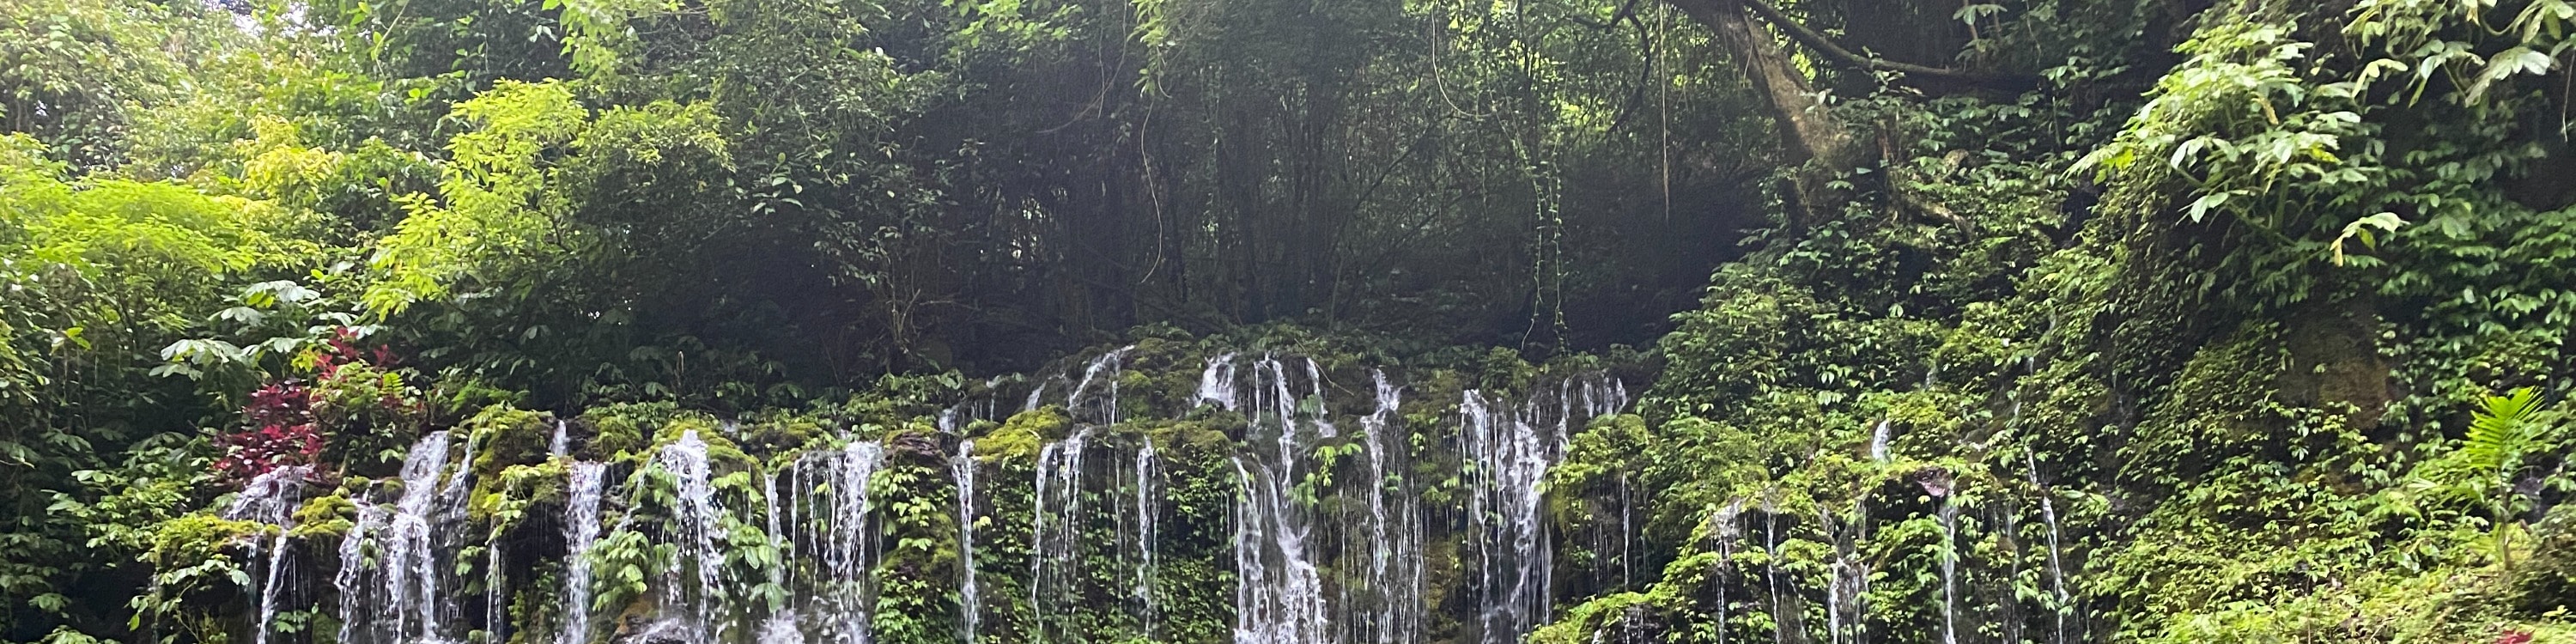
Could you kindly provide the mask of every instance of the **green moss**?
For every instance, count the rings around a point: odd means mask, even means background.
[[[1018,413],[1009,418],[1001,427],[978,439],[977,450],[978,457],[985,460],[1005,460],[1024,459],[1033,461],[1046,442],[1063,438],[1069,430],[1071,421],[1062,408],[1055,405],[1045,405],[1037,409]]]
[[[651,438],[655,429],[667,424],[680,413],[675,404],[666,403],[618,404],[587,409],[580,417],[581,425],[589,430],[589,435],[577,443],[582,447],[576,454],[588,460],[610,460],[626,458],[641,452],[655,443]]]
[[[477,448],[473,470],[477,476],[489,479],[508,467],[543,462],[549,457],[556,421],[551,413],[519,409],[507,406],[495,405],[483,409],[461,426],[461,433],[471,437]]]
[[[198,512],[180,516],[161,524],[152,537],[148,559],[165,568],[193,565],[199,562],[229,559],[224,550],[248,537],[267,535],[273,527],[254,521],[224,519],[211,512]]]
[[[832,420],[821,415],[812,413],[792,413],[780,411],[756,415],[746,420],[738,430],[736,442],[745,452],[773,462],[784,462],[795,454],[818,446],[832,439]]]
[[[335,493],[308,500],[293,513],[295,526],[291,534],[298,538],[308,538],[337,537],[346,533],[353,524],[352,520],[357,510],[356,505],[344,494]]]

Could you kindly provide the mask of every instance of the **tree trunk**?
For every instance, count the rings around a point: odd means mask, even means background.
[[[1828,186],[1833,178],[1857,165],[1857,147],[1849,128],[1832,116],[1810,86],[1803,74],[1793,66],[1778,40],[1737,0],[1666,0],[1714,32],[1715,39],[1746,74],[1761,101],[1762,109],[1778,124],[1784,165],[1805,166],[1792,173],[1796,202],[1791,210],[1793,228],[1827,216],[1850,196]]]

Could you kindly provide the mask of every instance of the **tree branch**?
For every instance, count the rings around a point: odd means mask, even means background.
[[[1764,0],[1736,0],[1764,19],[1779,27],[1788,35],[1802,45],[1851,66],[1869,70],[1885,70],[2000,89],[2016,89],[2036,86],[2036,78],[1971,72],[1924,66],[1862,55],[1839,46],[1824,35],[1791,18]]]

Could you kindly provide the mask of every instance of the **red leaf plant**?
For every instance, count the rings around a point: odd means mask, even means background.
[[[327,443],[312,411],[320,392],[294,377],[268,383],[251,394],[249,404],[243,408],[246,428],[216,436],[216,443],[225,453],[215,464],[217,471],[229,480],[246,481],[281,467],[314,464]],[[344,327],[337,330],[323,347],[308,354],[319,386],[327,387],[339,378],[344,367],[354,364],[389,366],[397,361],[389,348],[380,345],[364,351],[357,346],[360,336],[356,330]],[[381,403],[396,407],[407,403],[398,399],[386,399]]]
[[[283,466],[310,464],[323,448],[323,440],[310,415],[311,390],[294,379],[271,383],[254,392],[243,413],[250,425],[245,429],[220,435],[215,440],[226,454],[216,462],[216,469],[229,478],[245,481]]]

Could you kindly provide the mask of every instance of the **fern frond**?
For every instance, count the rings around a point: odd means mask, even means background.
[[[2476,412],[2460,450],[2461,457],[2478,476],[2482,484],[2502,485],[2519,470],[2522,458],[2533,446],[2543,425],[2536,417],[2538,408],[2536,388],[2524,387],[2502,396],[2487,396],[2483,409]]]

